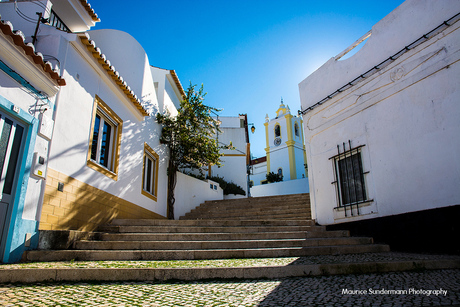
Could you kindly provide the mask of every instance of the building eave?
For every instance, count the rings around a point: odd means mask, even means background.
[[[95,12],[93,8],[91,8],[91,6],[88,2],[87,0],[80,0],[81,5],[84,7],[88,14],[94,22],[100,22],[100,20],[98,16]]]
[[[181,83],[175,71],[176,70],[170,70],[170,73],[177,88],[180,93],[181,97],[181,99],[185,99],[186,97],[186,95]]]
[[[96,46],[95,42],[91,39],[88,33],[77,34],[80,40],[86,48],[87,52],[95,59],[98,64],[116,84],[124,94],[131,102],[136,108],[143,116],[148,116],[150,115],[146,109],[142,105],[140,100],[123,78],[102,52],[100,48]]]
[[[2,45],[2,51],[4,60],[8,62],[6,65],[11,66],[10,68],[23,75],[26,80],[36,87],[40,88],[46,95],[50,97],[55,95],[59,89],[59,86],[67,85],[65,81],[60,75],[58,70],[54,70],[52,64],[47,61],[45,62],[43,55],[39,52],[35,52],[35,46],[31,43],[25,43],[25,36],[20,30],[14,30],[12,23],[8,21],[0,20],[0,30],[4,39]]]

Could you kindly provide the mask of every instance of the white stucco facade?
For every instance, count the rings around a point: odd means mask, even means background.
[[[450,20],[448,24],[437,28],[460,11],[460,1],[407,0],[386,17],[372,27],[371,35],[363,47],[353,56],[344,60],[332,58],[299,84],[305,132],[312,211],[312,216],[319,224],[334,224],[388,216],[460,204],[460,161],[457,156],[460,149],[460,104],[459,67],[460,35],[458,18]],[[360,204],[343,207],[339,206],[341,196],[337,188],[341,178],[337,179],[338,166],[334,162],[349,156],[350,147],[360,154],[366,197]]]
[[[85,54],[86,48],[77,35],[69,35],[70,40],[67,46],[66,58],[60,61],[65,62],[65,77],[69,84],[60,91],[55,127],[55,133],[49,163],[50,168],[124,199],[161,215],[165,215],[166,192],[166,165],[167,149],[158,143],[161,128],[156,122],[154,116],[159,109],[159,105],[153,81],[165,84],[166,78],[154,81],[146,53],[133,37],[125,33],[114,30],[99,30],[89,34],[100,38],[101,44],[94,39],[101,52],[117,50],[112,56],[106,55],[113,66],[120,70],[120,74],[138,97],[147,97],[142,101],[151,116],[143,116],[134,106],[92,56]],[[116,180],[87,166],[90,134],[96,97],[103,101],[123,121],[122,125],[118,175]],[[160,157],[159,166],[158,193],[156,202],[141,194],[144,143],[148,144]],[[121,46],[129,46],[129,50],[124,52]],[[129,52],[132,56],[124,57]]]
[[[221,149],[222,156],[221,159],[221,167],[211,166],[210,169],[209,176],[216,176],[224,178],[228,182],[233,182],[242,188],[248,197],[247,166],[248,146],[247,133],[244,115],[231,117],[227,116],[221,116],[214,118],[219,121],[219,127],[221,132],[215,135],[216,139],[220,147],[228,147],[231,149]]]
[[[0,262],[14,262],[19,260],[24,250],[37,248],[39,230],[75,230],[90,231],[114,218],[164,218],[166,214],[168,149],[159,142],[161,127],[154,118],[158,113],[175,115],[185,94],[175,71],[152,66],[144,49],[130,34],[116,30],[88,31],[99,19],[86,1],[62,0],[44,1],[0,2],[0,127],[1,143],[8,146],[0,146],[1,155],[6,157],[2,163],[3,174],[0,185],[10,185],[0,197],[0,229],[5,229],[0,235]],[[177,187],[179,198],[186,202],[176,206],[179,213],[196,205],[194,195],[222,199],[221,191],[209,188],[209,183],[193,184],[183,178]],[[69,28],[56,29],[57,25],[40,23],[37,37],[32,44],[35,24],[25,22],[15,11],[16,4],[26,16],[36,16],[36,12],[42,10],[43,17],[48,18],[50,14],[57,14]]]

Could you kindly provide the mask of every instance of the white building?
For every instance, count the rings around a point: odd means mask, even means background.
[[[458,228],[460,196],[460,166],[459,161],[460,141],[460,90],[459,75],[460,38],[459,23],[460,2],[455,0],[432,1],[428,0],[407,0],[373,27],[358,43],[369,37],[360,50],[348,59],[340,60],[345,52],[330,60],[299,84],[305,133],[313,218],[320,224],[352,229],[385,240],[398,248],[407,245],[432,245],[434,249],[459,252],[457,247],[448,247]]]
[[[254,196],[263,196],[302,193],[308,193],[308,179],[306,175],[306,160],[304,139],[302,126],[303,124],[301,117],[291,114],[290,108],[281,101],[275,117],[271,119],[267,114],[264,122],[266,138],[266,156],[251,160],[251,173],[250,177],[252,188],[250,193]],[[266,175],[271,172],[283,176],[283,183],[273,183],[269,186],[260,186],[267,184]]]
[[[151,66],[147,55],[141,45],[129,34],[115,30],[88,31],[99,19],[86,1],[60,0],[32,1],[0,2],[1,21],[0,26],[0,153],[1,160],[0,245],[1,262],[14,262],[19,260],[24,250],[37,248],[39,231],[58,230],[90,231],[114,218],[166,218],[168,149],[159,142],[161,127],[154,118],[158,112],[168,112],[174,116],[185,93],[175,72]],[[180,176],[177,186],[180,203],[175,207],[177,217],[205,200],[222,199],[222,191],[218,189],[209,190],[209,182],[191,182],[188,176]],[[33,37],[37,23],[25,22],[23,18],[38,18],[37,11],[43,15],[37,36]],[[191,189],[184,194],[184,187]]]
[[[220,116],[215,118],[219,124],[220,132],[215,136],[219,146],[230,149],[221,149],[222,156],[221,159],[222,166],[210,166],[208,170],[208,176],[217,176],[223,178],[228,182],[232,182],[241,187],[244,191],[247,198],[248,194],[248,188],[247,167],[249,164],[249,141],[247,121],[247,115],[240,115],[237,117]],[[233,196],[225,196],[228,198]]]

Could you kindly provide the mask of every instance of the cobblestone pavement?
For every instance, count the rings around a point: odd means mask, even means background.
[[[163,283],[155,282],[89,283],[65,283],[24,285],[14,284],[0,285],[0,306],[7,306],[278,306],[453,306],[460,305],[460,270],[438,270],[432,271],[335,276],[289,278],[272,280],[240,280],[220,281],[174,282]]]

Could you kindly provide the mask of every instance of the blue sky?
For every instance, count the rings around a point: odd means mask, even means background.
[[[148,1],[88,0],[101,20],[94,29],[112,28],[125,31],[137,39],[147,52],[151,65],[167,69],[174,69],[185,89],[191,83],[205,86],[205,104],[223,109],[221,116],[235,116],[247,112],[249,122],[255,124],[256,132],[250,136],[252,154],[256,157],[264,156],[265,139],[264,122],[266,113],[273,118],[282,98],[295,115],[300,107],[298,84],[329,59],[345,49],[368,31],[376,23],[401,4],[403,0],[365,0],[344,1],[322,0],[315,1],[305,0],[231,0],[154,0]]]

